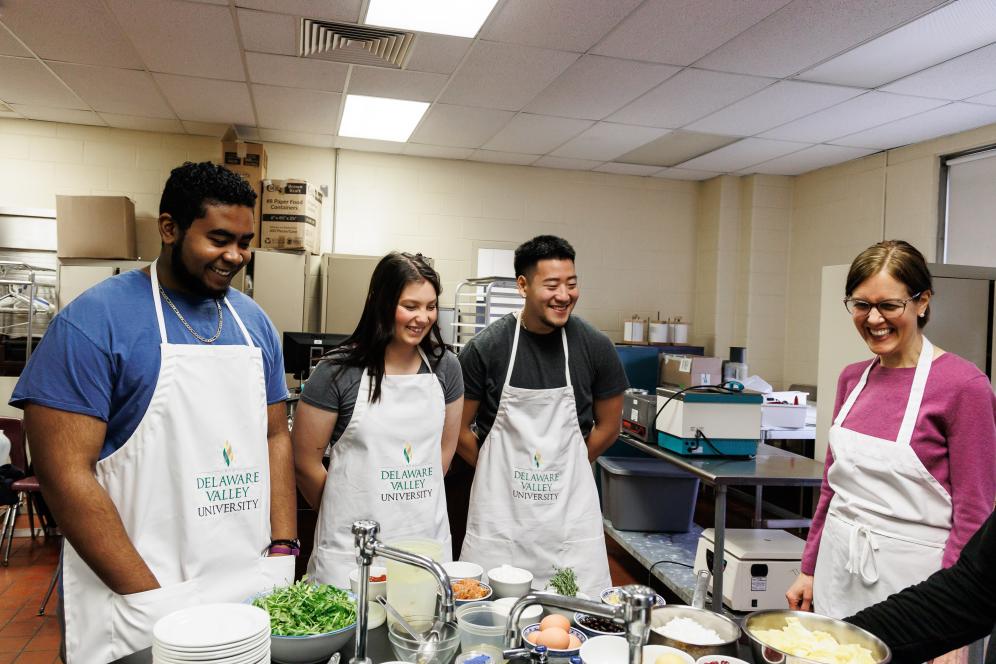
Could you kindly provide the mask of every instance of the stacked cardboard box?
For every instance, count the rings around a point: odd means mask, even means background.
[[[133,200],[123,196],[70,196],[58,195],[56,199],[57,255],[61,258],[100,258],[133,260],[137,258],[136,248],[135,209]]]
[[[315,185],[302,180],[264,180],[261,215],[262,223],[262,248],[305,251],[315,254],[320,254],[320,239],[319,224],[321,219],[323,202],[323,192]]]
[[[257,193],[257,197],[254,212],[254,224],[255,235],[252,246],[261,247],[261,217],[262,183],[267,177],[267,168],[268,158],[265,148],[262,144],[245,142],[239,140],[234,128],[230,128],[222,138],[223,163],[227,168],[240,175],[247,180]]]

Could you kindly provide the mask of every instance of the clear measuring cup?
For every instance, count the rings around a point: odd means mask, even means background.
[[[429,615],[435,614],[438,585],[436,578],[424,570],[405,563],[389,559],[385,560],[387,579],[387,600],[402,616]],[[434,540],[419,538],[412,538],[387,543],[389,546],[412,553],[428,557],[438,562],[442,561],[442,543]],[[388,624],[394,624],[395,620],[388,614]]]

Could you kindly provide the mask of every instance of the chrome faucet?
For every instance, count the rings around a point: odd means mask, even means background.
[[[575,598],[552,593],[536,592],[525,595],[516,602],[509,615],[506,626],[506,653],[517,652],[519,635],[518,624],[523,611],[530,606],[536,604],[581,612],[610,619],[625,627],[625,637],[629,645],[629,664],[642,664],[642,648],[648,639],[651,622],[651,612],[656,603],[656,593],[648,587],[640,585],[628,585],[619,589],[620,603],[614,606],[600,602]]]
[[[412,553],[386,545],[377,538],[380,526],[377,522],[370,520],[361,520],[353,523],[352,528],[357,555],[358,575],[357,618],[355,640],[355,654],[349,664],[371,664],[371,660],[367,657],[368,595],[369,571],[374,557],[379,556],[422,568],[435,577],[441,589],[440,613],[436,623],[455,623],[455,607],[450,579],[441,565],[430,558]]]

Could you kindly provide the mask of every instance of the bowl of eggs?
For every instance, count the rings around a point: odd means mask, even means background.
[[[570,621],[562,616],[555,614],[547,615],[540,623],[535,623],[524,628],[521,633],[524,641],[530,644],[547,646],[550,658],[569,658],[577,655],[583,643],[587,640],[587,636],[582,632],[570,626]]]

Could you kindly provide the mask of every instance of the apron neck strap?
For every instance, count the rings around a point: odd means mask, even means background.
[[[504,383],[504,387],[509,387],[516,357],[520,333],[522,309],[514,313],[515,321],[515,328],[510,359]],[[569,368],[569,355],[565,326],[560,328],[562,344],[564,353],[565,365],[565,379],[567,388],[572,386]]]
[[[416,348],[422,360],[426,366],[430,374],[433,374],[432,366],[426,354],[420,345],[416,347]]]

